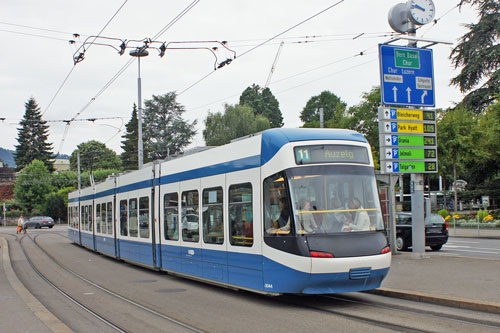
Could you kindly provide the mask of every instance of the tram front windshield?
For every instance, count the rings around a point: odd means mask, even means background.
[[[324,165],[293,168],[280,172],[265,179],[264,184],[264,225],[267,236],[291,234],[315,234],[385,230],[381,214],[376,183],[373,168],[364,166],[346,165]]]

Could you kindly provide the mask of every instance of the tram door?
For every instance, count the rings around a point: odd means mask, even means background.
[[[262,215],[260,209],[260,195],[261,191],[260,182],[260,169],[256,168],[226,174],[226,196],[224,200],[227,205],[227,216],[226,220],[228,238],[227,245],[228,267],[228,280],[229,284],[238,285],[254,289],[263,289],[262,233],[260,217]]]
[[[182,262],[180,242],[180,222],[180,204],[179,183],[169,184],[161,185],[159,191],[159,214],[158,219],[161,230],[160,234],[161,239],[159,243],[161,244],[160,248],[161,254],[161,268],[165,270],[181,272]]]
[[[200,231],[202,259],[202,277],[224,283],[228,282],[228,268],[226,247],[227,241],[226,225],[227,215],[225,212],[227,211],[227,194],[224,190],[225,184],[225,174],[202,178],[201,181],[200,204],[201,204],[200,219]]]
[[[200,181],[199,179],[184,181],[180,183],[180,205],[179,210],[180,214],[180,233],[179,235],[181,247],[181,272],[191,275],[202,276],[202,258],[200,234]]]

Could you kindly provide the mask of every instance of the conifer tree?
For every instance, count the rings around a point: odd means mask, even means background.
[[[53,161],[52,144],[48,143],[48,127],[47,122],[42,120],[40,108],[32,96],[25,104],[26,111],[23,118],[20,123],[21,127],[18,130],[18,135],[15,156],[14,156],[18,171],[22,169],[36,159],[42,161],[50,172],[54,171]]]
[[[123,153],[120,156],[124,170],[134,170],[138,169],[138,117],[136,104],[134,103],[132,114],[130,121],[126,125],[126,133],[122,137],[123,139],[121,147],[123,149]]]
[[[478,114],[486,110],[488,106],[498,101],[498,95],[500,91],[500,4],[498,0],[461,0],[460,5],[467,3],[477,8],[479,20],[476,24],[467,24],[466,27],[469,31],[465,35],[461,37],[458,44],[452,51],[450,57],[455,68],[461,68],[460,74],[451,80],[452,84],[458,86],[461,92],[467,94],[461,103],[463,107],[473,110]]]
[[[185,107],[176,101],[177,96],[175,92],[170,92],[163,95],[153,95],[153,99],[145,101],[145,105],[143,121],[144,162],[146,162],[158,159],[162,159],[170,155],[181,153],[191,142],[193,137],[196,133],[195,126],[197,122],[196,120],[189,122],[183,119],[182,115],[185,111]]]

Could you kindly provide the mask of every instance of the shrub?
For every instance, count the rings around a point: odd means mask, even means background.
[[[442,209],[438,211],[438,214],[442,216],[444,218],[445,218],[450,215],[449,214],[449,213],[447,209]]]
[[[489,214],[488,210],[484,209],[485,210],[479,210],[477,214],[478,218],[479,218],[479,222],[482,222]]]

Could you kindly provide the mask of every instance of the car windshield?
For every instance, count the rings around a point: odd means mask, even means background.
[[[429,214],[425,219],[425,224],[427,225],[440,224],[444,224],[445,222],[444,218],[441,215],[437,214]],[[412,215],[410,214],[398,214],[397,217],[397,224],[402,225],[411,225],[412,223]]]

